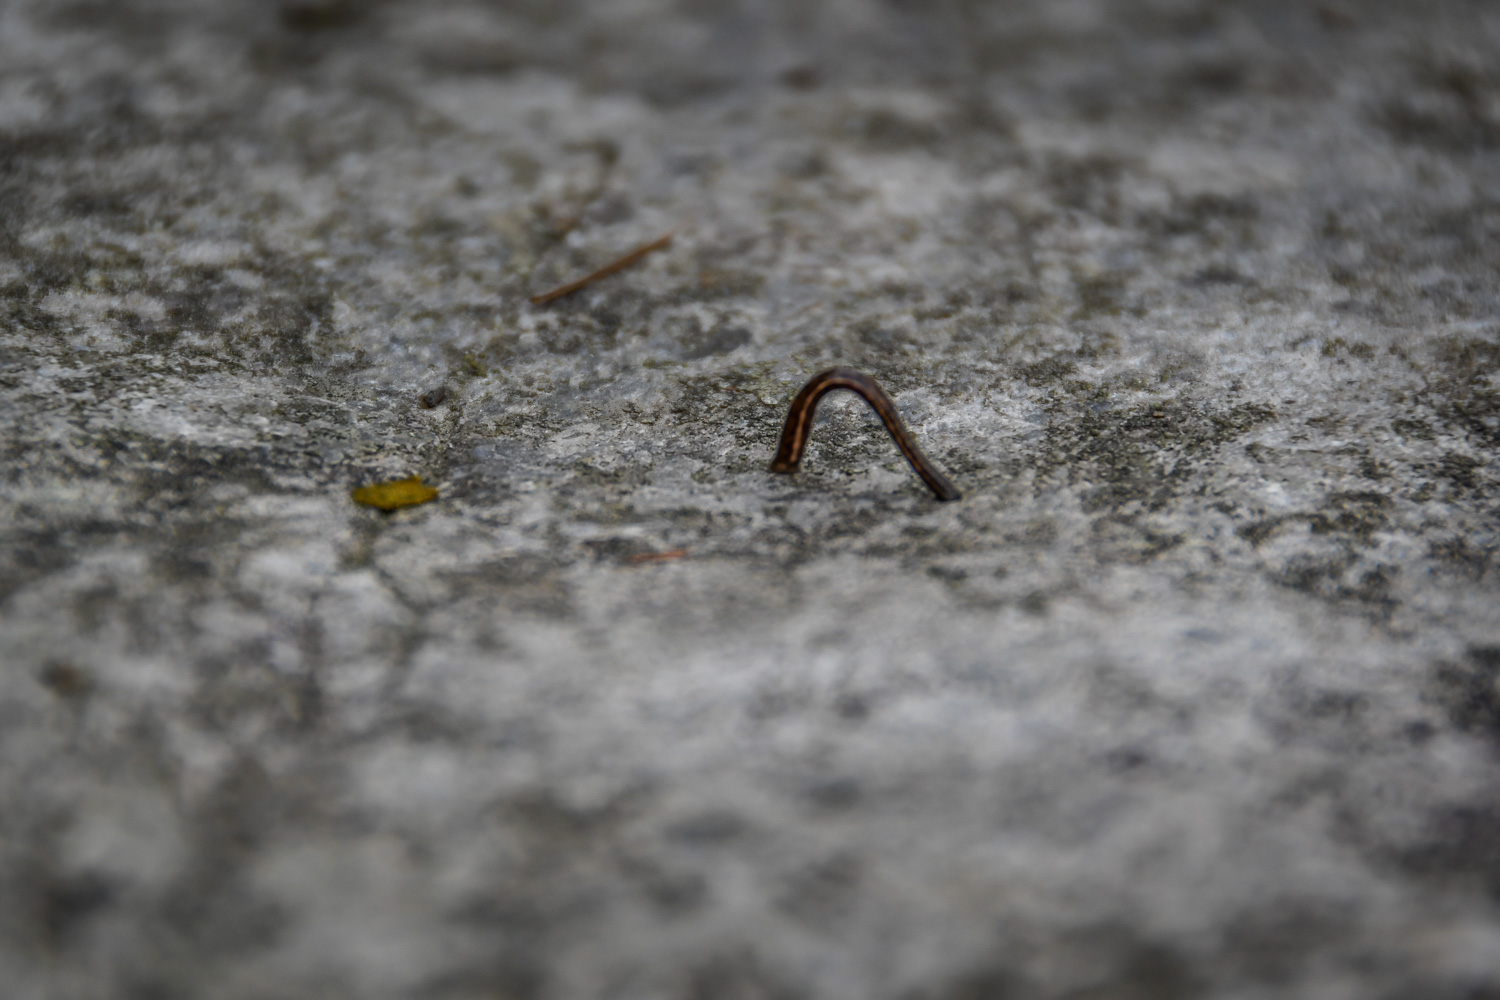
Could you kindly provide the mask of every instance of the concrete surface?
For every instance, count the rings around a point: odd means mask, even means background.
[[[664,998],[1494,998],[1500,995],[1500,683],[1500,8],[1485,2],[669,0],[468,2],[5,0],[0,16],[0,974],[11,998]],[[787,402],[809,374],[836,362],[874,372],[965,499],[934,504],[859,401],[831,396],[801,476],[765,473]],[[676,226],[672,248],[547,309],[526,300]],[[351,503],[352,487],[416,473],[442,490],[436,501],[387,515]]]

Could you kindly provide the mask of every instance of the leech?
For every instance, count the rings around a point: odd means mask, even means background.
[[[791,474],[797,471],[810,435],[816,406],[821,397],[832,390],[847,389],[863,397],[875,411],[910,465],[939,501],[957,500],[962,495],[920,451],[902,422],[892,401],[870,376],[848,367],[835,367],[815,375],[795,397],[786,420],[777,452],[770,466],[773,473]]]
[[[664,248],[670,243],[675,234],[675,229],[656,239],[639,247],[593,272],[581,278],[547,292],[530,297],[530,302],[534,305],[544,305],[582,289],[596,281],[613,274],[630,266],[656,250]]]

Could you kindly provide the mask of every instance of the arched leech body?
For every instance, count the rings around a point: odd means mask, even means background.
[[[817,403],[827,392],[845,388],[862,396],[876,412],[907,461],[940,501],[958,500],[961,494],[920,451],[902,422],[891,400],[870,376],[848,367],[835,367],[815,375],[795,397],[785,422],[777,452],[770,466],[770,471],[785,474],[796,473],[806,447]]]

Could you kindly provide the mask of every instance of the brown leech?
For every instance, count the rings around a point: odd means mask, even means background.
[[[543,305],[582,289],[596,281],[613,274],[630,266],[651,253],[668,245],[675,234],[675,229],[651,242],[641,246],[593,272],[577,280],[541,294],[531,297],[530,302],[535,305]]]
[[[874,410],[913,469],[927,485],[939,501],[957,500],[962,495],[920,451],[902,422],[892,401],[870,376],[848,367],[835,367],[815,375],[795,397],[786,420],[777,452],[770,466],[771,472],[789,474],[797,471],[811,431],[815,408],[821,397],[832,390],[846,389],[861,395]]]

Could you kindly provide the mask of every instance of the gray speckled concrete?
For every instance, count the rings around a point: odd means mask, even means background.
[[[989,1000],[993,998],[1496,998],[1500,979],[1500,9],[1483,2],[722,2],[8,1],[0,9],[0,980],[16,1000],[349,998]],[[933,503],[858,400],[830,396],[801,476],[764,472],[787,402],[806,376],[834,362],[873,371],[965,499]],[[672,248],[551,308],[525,300],[675,226]],[[350,503],[352,486],[414,473],[441,487],[438,501],[385,516]]]

